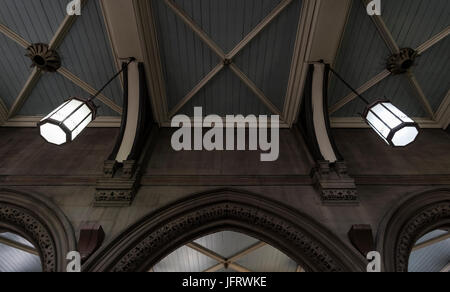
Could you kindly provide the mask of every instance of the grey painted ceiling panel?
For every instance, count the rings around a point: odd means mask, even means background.
[[[217,233],[207,236],[195,241],[197,243],[219,254],[224,257],[228,258],[232,257],[238,253],[251,246],[259,242],[257,239],[248,236],[243,234],[234,232],[227,231],[223,232]]]
[[[158,22],[161,56],[165,71],[165,77],[169,110],[173,109],[194,87],[200,81],[219,63],[219,59],[172,11],[167,6],[163,0],[156,0],[156,7]]]
[[[365,92],[363,96],[370,101],[374,101],[380,99],[387,98],[396,106],[404,112],[409,114],[412,117],[423,117],[427,116],[416,93],[412,88],[408,80],[403,76],[390,76],[366,92]],[[358,99],[350,103],[334,114],[335,117],[346,117],[359,116],[359,113],[363,113],[366,105]]]
[[[298,266],[295,262],[278,250],[268,245],[267,245],[248,254],[237,261],[235,263],[254,272],[295,272]],[[202,272],[218,264],[218,262],[190,248],[184,246],[174,252],[164,259],[153,268],[153,272]],[[240,233],[226,231],[209,235],[201,238],[194,242],[224,258],[230,258],[238,254],[259,242],[259,240]],[[234,272],[234,270],[222,268],[217,272]]]
[[[385,68],[386,61],[390,54],[388,49],[378,32],[376,27],[371,18],[367,15],[366,8],[361,1],[353,1],[353,3],[348,22],[336,61],[335,68],[346,81],[350,83],[353,87],[358,88],[372,78],[382,72]],[[329,96],[329,104],[333,105],[349,94],[350,90],[333,76],[330,81]]]
[[[398,43],[400,47],[410,47],[414,49],[421,45],[435,35],[442,31],[450,25],[450,1],[446,0],[384,0],[382,7],[383,17],[394,38]]]
[[[430,102],[432,107],[435,111],[438,109],[446,95],[450,87],[450,37],[448,37],[439,43],[421,56],[417,61],[418,65],[415,70],[416,77]]]
[[[280,251],[276,249],[271,246],[265,246],[237,261],[237,263],[245,267],[254,272],[297,272],[298,264]]]
[[[164,259],[153,268],[153,272],[202,272],[208,269],[217,264],[218,262],[194,250],[187,247],[182,247],[174,252]]]
[[[44,116],[48,114],[68,99],[72,97],[77,97],[88,98],[89,94],[79,87],[58,73],[44,73],[42,76],[24,105],[19,114],[23,116]],[[99,116],[117,116],[118,114],[113,111],[108,107],[97,101],[95,103],[99,106],[98,113]]]
[[[448,240],[427,247],[419,250],[412,253],[409,260],[409,272],[440,272],[446,265],[450,263],[450,239],[446,239]],[[439,236],[446,234],[448,232],[444,231],[437,230],[426,235],[417,242],[418,244]]]
[[[78,77],[85,81],[96,89],[100,89],[117,71],[114,61],[99,1],[89,0],[82,12],[82,16],[78,18],[63,42],[59,50],[62,60],[62,65],[68,69]],[[104,94],[122,107],[123,93],[119,78],[118,78],[104,90]]]
[[[42,272],[41,262],[39,257],[13,248],[2,244],[0,244],[0,272]],[[8,233],[4,233],[0,235],[0,236],[23,244],[28,246],[33,247],[33,245],[21,237],[14,234]]]
[[[233,60],[282,112],[288,82],[294,45],[302,4],[302,0],[294,0],[292,4],[284,11]],[[169,109],[172,109],[221,61],[196,35],[193,31],[184,24],[162,0],[156,1],[161,52],[164,66]],[[175,2],[227,53],[232,49],[282,1],[276,0],[251,0],[245,1],[231,0],[211,1],[207,0],[195,1],[179,0]],[[265,105],[232,73],[226,67],[202,89],[180,112],[192,116],[193,106],[201,106],[207,114],[271,114]]]
[[[180,5],[191,17],[226,53],[232,50],[254,27],[278,5],[282,1],[278,0],[199,0],[195,1],[189,0],[176,0],[176,3]]]
[[[260,34],[237,56],[235,62],[241,69],[265,94],[277,108],[281,111],[283,110],[286,94],[297,31],[302,5],[302,1],[296,0],[285,10]]]
[[[194,107],[202,107],[204,116],[205,115],[215,114],[221,116],[239,114],[245,115],[254,114],[263,114],[268,115],[272,113],[267,108],[253,92],[232,72],[226,68],[221,72],[212,80],[190,101],[186,104],[180,112],[189,116],[193,116]]]
[[[30,67],[31,61],[24,56],[26,52],[22,47],[2,34],[0,34],[0,53],[2,57],[0,60],[0,97],[9,109],[14,102],[27,80],[32,71]]]
[[[52,0],[1,0],[0,18],[0,22],[17,33],[31,43],[49,43],[53,36],[55,34],[66,15],[66,6],[70,1]]]

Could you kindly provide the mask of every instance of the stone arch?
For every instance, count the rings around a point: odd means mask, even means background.
[[[409,257],[415,244],[421,237],[434,230],[441,228],[446,228],[450,227],[450,189],[437,189],[410,195],[407,199],[400,202],[386,215],[379,228],[377,239],[378,250],[382,255],[384,270],[388,272],[408,272]]]
[[[333,234],[312,219],[276,202],[249,193],[225,189],[196,195],[149,215],[131,227],[107,246],[96,253],[83,267],[83,271],[118,271],[122,272],[137,271],[146,271],[172,252],[189,242],[209,234],[226,230],[244,233],[266,242],[283,252],[299,263],[308,271],[325,271],[329,272],[352,271],[364,271],[364,261],[350,250]]]
[[[67,253],[76,250],[76,240],[72,226],[58,206],[43,196],[9,189],[0,188],[0,229],[15,233],[30,241],[35,246],[39,253],[41,259],[42,267],[44,272],[61,272],[65,271]]]

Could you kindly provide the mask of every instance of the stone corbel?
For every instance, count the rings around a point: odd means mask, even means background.
[[[327,92],[328,86],[329,66],[322,63],[317,63],[310,66],[300,116],[298,121],[298,125],[303,135],[304,139],[313,158],[316,162],[316,166],[311,170],[311,176],[319,193],[322,203],[327,204],[358,204],[358,195],[354,179],[349,175],[345,161],[338,151],[331,133],[330,121],[328,111],[328,101]]]
[[[140,180],[142,172],[142,166],[145,162],[149,152],[151,136],[157,129],[152,116],[152,111],[147,93],[144,70],[143,64],[133,63],[124,71],[124,111],[120,133],[113,151],[107,160],[105,161],[103,170],[104,174],[102,178],[97,181],[94,206],[99,207],[115,207],[130,206],[140,186]]]

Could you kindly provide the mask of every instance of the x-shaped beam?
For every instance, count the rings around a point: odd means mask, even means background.
[[[250,270],[236,263],[240,259],[249,254],[267,245],[266,243],[262,242],[258,242],[250,247],[238,253],[232,257],[228,259],[196,243],[191,243],[187,245],[190,248],[219,262],[218,264],[204,271],[205,272],[216,272],[224,268],[226,269],[229,268],[235,271],[240,272],[251,272]]]
[[[381,36],[392,53],[399,53],[400,49],[383,19],[382,16],[371,16]],[[429,101],[416,78],[413,72],[410,69],[407,73],[407,77],[409,82],[419,98],[423,107],[429,116],[434,120],[437,118],[431,106]],[[450,27],[447,27],[446,29],[434,36],[416,49],[419,55],[422,54],[441,41],[450,35]],[[367,82],[357,90],[361,95],[391,75],[391,73],[387,70],[385,70]],[[343,98],[336,104],[330,108],[330,113],[333,114],[350,102],[357,98],[356,94],[352,93]],[[370,0],[362,0],[365,5],[369,4]]]
[[[34,88],[38,82],[42,74],[41,70],[34,68],[25,85],[20,92],[8,113],[7,119],[14,117],[20,110],[25,103]],[[55,50],[60,46],[72,26],[78,17],[79,16],[74,15],[72,16],[66,16],[63,22],[58,29],[51,41],[50,40],[49,48]],[[82,80],[62,66],[57,72],[84,90],[91,95],[94,95],[97,91],[90,85]],[[24,48],[27,48],[32,44],[4,25],[0,23],[0,32]],[[100,94],[98,97],[99,100],[114,111],[120,114],[122,113],[122,108],[104,95]],[[84,6],[88,0],[82,0],[82,6]]]
[[[265,28],[294,0],[284,0],[267,16],[245,37],[228,53],[226,53],[209,37],[207,33],[202,30],[189,15],[172,0],[164,0],[167,5],[187,26],[191,28],[198,37],[219,57],[222,61],[195,86],[169,113],[169,117],[173,117],[175,115],[203,88],[220,72],[228,65],[231,70],[267,107],[274,114],[281,116],[281,112],[270,100],[256,84],[244,73],[240,69],[237,65],[232,62],[235,57]]]

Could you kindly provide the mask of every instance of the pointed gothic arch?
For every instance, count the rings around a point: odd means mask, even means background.
[[[395,206],[391,210],[385,217],[380,225],[377,240],[377,250],[381,252],[382,256],[382,263],[386,272],[408,272],[409,258],[412,250],[417,241],[423,236],[432,231],[442,228],[450,228],[450,189],[437,189],[410,195],[407,199],[400,202]]]
[[[335,235],[309,217],[271,200],[246,192],[225,189],[196,195],[174,204],[163,210],[149,215],[131,227],[114,240],[107,246],[96,253],[83,267],[83,271],[118,271],[122,272],[139,271],[147,271],[165,257],[178,248],[202,236],[224,230],[240,232],[259,239],[275,247],[299,263],[308,271],[338,272],[343,271],[364,271],[364,261],[340,241]]]
[[[61,210],[52,202],[41,195],[27,193],[9,189],[0,188],[0,230],[5,230],[17,234],[26,239],[35,246],[39,253],[42,265],[43,272],[62,272],[66,271],[66,255],[71,251],[76,251],[76,238],[72,226]]]

